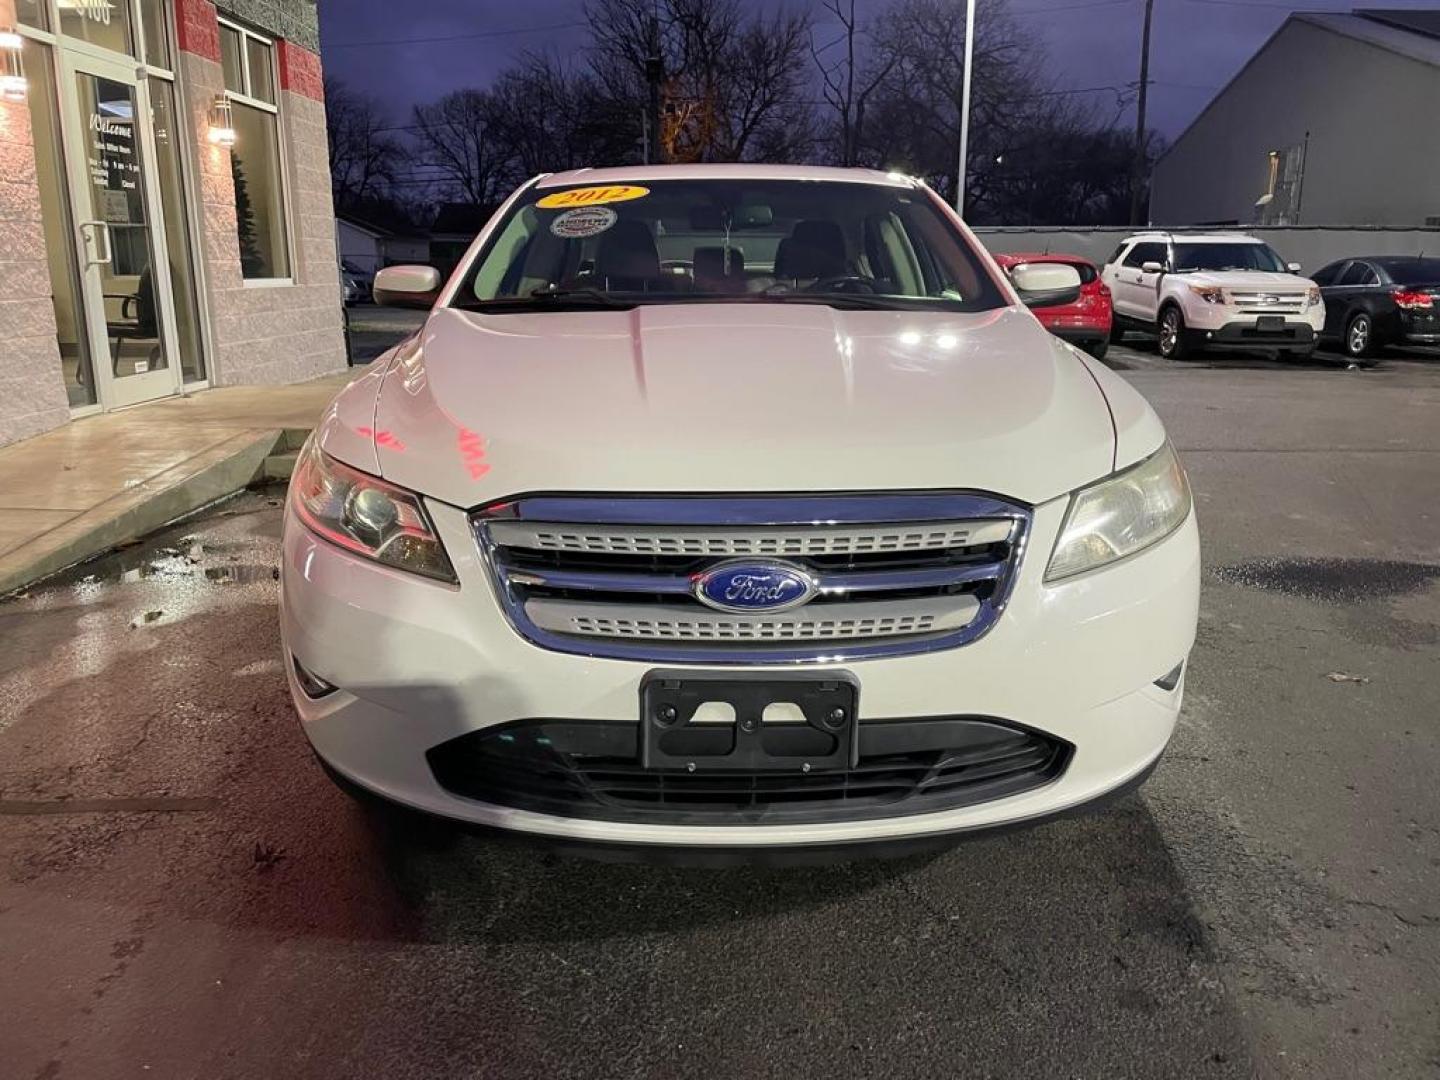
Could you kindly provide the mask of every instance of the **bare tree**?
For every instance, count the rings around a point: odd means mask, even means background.
[[[371,97],[354,92],[336,77],[325,76],[324,87],[329,155],[334,202],[339,209],[351,208],[388,196],[399,174],[404,156],[402,145],[389,133],[378,103]]]
[[[821,74],[823,96],[836,116],[838,164],[852,166],[859,162],[861,134],[863,130],[866,105],[870,97],[888,76],[898,59],[894,52],[872,59],[863,71],[859,66],[866,61],[857,56],[858,27],[854,0],[826,0],[821,6],[833,15],[843,28],[841,36],[828,44],[817,48],[812,37],[810,48],[812,57]],[[826,60],[824,55],[837,45],[843,48],[836,59]]]
[[[965,29],[964,5],[948,0],[897,0],[874,25],[875,51],[891,66],[874,95],[875,121],[869,132],[868,154],[882,164],[921,173],[953,197],[955,187]],[[1002,0],[977,0],[970,152],[972,167],[967,174],[967,207],[983,209],[990,180],[986,164],[1033,127],[1053,100],[1043,96],[1050,83],[1043,73],[1044,48],[1009,15]]]
[[[450,92],[434,104],[417,106],[414,111],[415,136],[420,154],[420,164],[433,168],[440,186],[459,199],[478,205],[487,205],[498,201],[517,178],[514,160],[507,151],[497,118],[498,110],[494,96],[489,92],[468,89]]]
[[[521,177],[545,171],[557,171],[590,165],[615,164],[627,160],[638,138],[637,118],[614,108],[598,79],[587,72],[577,72],[561,58],[550,54],[526,53],[517,65],[501,74],[491,90],[491,131]]]
[[[748,13],[738,0],[661,0],[653,7],[626,0],[595,0],[586,9],[592,32],[591,69],[613,102],[638,118],[644,109],[646,59],[650,52],[650,19],[658,21],[660,51],[664,65],[662,141],[669,161],[788,159],[804,152],[813,141],[812,120],[804,99],[804,72],[809,20],[803,12],[780,10],[767,17]]]

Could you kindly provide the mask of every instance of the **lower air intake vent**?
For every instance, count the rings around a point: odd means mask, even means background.
[[[1066,742],[995,719],[967,717],[861,722],[859,760],[853,768],[812,772],[648,769],[641,766],[635,723],[559,720],[526,720],[461,736],[431,749],[426,756],[438,782],[451,793],[483,802],[566,817],[660,824],[768,824],[842,821],[935,812],[1017,794],[1047,784],[1063,773],[1074,749]]]

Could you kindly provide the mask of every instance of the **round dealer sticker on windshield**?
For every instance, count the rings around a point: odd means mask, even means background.
[[[617,213],[604,206],[572,209],[561,214],[550,224],[550,231],[556,236],[565,239],[584,238],[597,235],[609,229],[616,223]]]

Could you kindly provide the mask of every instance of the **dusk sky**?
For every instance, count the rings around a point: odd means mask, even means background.
[[[319,7],[325,70],[387,102],[395,124],[407,124],[410,107],[462,86],[483,86],[526,49],[578,54],[586,42],[582,0],[526,0],[521,4],[480,0],[321,0]],[[1354,4],[1274,0],[1156,0],[1152,39],[1151,125],[1172,139],[1279,26],[1291,10],[1350,11]],[[1012,0],[1011,11],[1034,25],[1047,50],[1059,88],[1123,87],[1137,80],[1143,0]],[[1110,111],[1117,107],[1114,90],[1098,90],[1085,96]],[[887,0],[859,0],[861,19],[883,10]],[[1434,8],[1437,0],[1406,4],[1402,0],[1373,6]],[[825,29],[817,20],[825,14],[816,1],[817,35]],[[754,1],[757,7],[772,10],[776,2]],[[788,0],[789,6],[810,7],[804,0]],[[1133,105],[1123,112],[1133,124]]]

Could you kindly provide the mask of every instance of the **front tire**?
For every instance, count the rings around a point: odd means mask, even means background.
[[[1356,361],[1372,356],[1375,346],[1373,321],[1367,312],[1357,312],[1348,320],[1342,343],[1346,355]]]
[[[1190,342],[1182,314],[1177,306],[1169,305],[1161,311],[1157,328],[1158,340],[1158,350],[1162,358],[1177,361],[1188,359],[1193,354],[1193,347]]]

